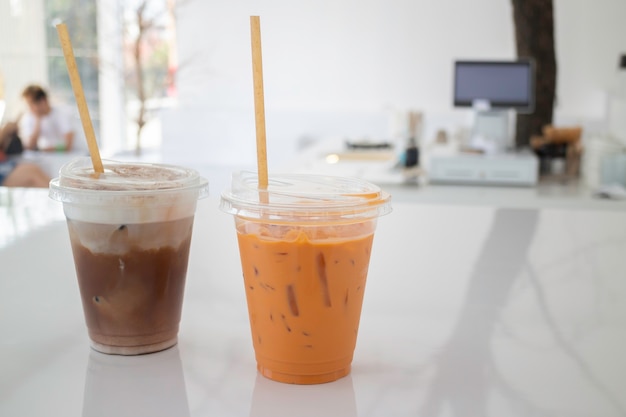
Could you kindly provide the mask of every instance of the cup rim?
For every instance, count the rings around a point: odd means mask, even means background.
[[[391,195],[376,185],[360,178],[310,174],[277,174],[269,176],[269,183],[266,189],[258,188],[258,175],[250,171],[233,172],[231,187],[221,193],[220,210],[244,218],[285,222],[320,221],[339,222],[347,220],[367,220],[391,213]]]
[[[91,164],[90,158],[84,157],[75,159],[63,165],[59,171],[59,176],[51,180],[49,184],[49,197],[63,203],[102,204],[104,200],[119,201],[131,198],[144,198],[151,195],[155,197],[171,195],[198,190],[198,200],[209,196],[208,180],[200,175],[196,170],[172,164],[103,160],[104,167],[116,165],[126,165],[152,167],[161,167],[186,174],[178,179],[159,181],[161,185],[156,185],[153,181],[147,180],[143,182],[147,185],[151,185],[155,188],[141,188],[142,181],[135,181],[131,188],[119,190],[96,188],[86,177],[72,173],[72,169],[83,169],[84,174]],[[111,182],[107,183],[105,178],[103,183],[115,186]],[[82,184],[90,185],[84,188],[78,187]],[[65,179],[68,183],[64,184]]]

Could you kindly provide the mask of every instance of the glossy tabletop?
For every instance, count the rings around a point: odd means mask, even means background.
[[[314,386],[285,385],[265,379],[256,373],[233,220],[218,210],[216,195],[198,203],[178,346],[159,353],[133,357],[107,356],[90,349],[61,205],[47,199],[46,191],[0,189],[0,416],[392,416],[457,417],[582,416],[605,417],[626,415],[626,212],[613,210],[516,207],[512,205],[454,205],[394,203],[394,212],[380,219],[375,239],[352,373],[337,382]]]

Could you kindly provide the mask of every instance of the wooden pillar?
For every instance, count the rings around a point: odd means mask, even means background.
[[[556,88],[556,64],[554,38],[554,23],[553,0],[512,0],[517,52],[518,57],[528,57],[535,60],[535,109],[532,114],[517,114],[515,143],[517,148],[528,147],[531,135],[539,135],[543,126],[552,123]]]

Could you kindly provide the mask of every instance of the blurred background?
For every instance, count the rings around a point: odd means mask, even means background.
[[[417,136],[421,169],[415,176],[427,179],[429,150],[446,143],[466,141],[475,117],[473,109],[453,106],[454,62],[460,60],[514,60],[519,58],[514,15],[515,0],[441,0],[304,0],[233,1],[221,0],[8,0],[0,2],[0,98],[3,102],[2,121],[17,119],[25,108],[20,94],[25,85],[38,82],[49,90],[53,101],[76,107],[54,24],[67,23],[98,139],[104,157],[152,160],[186,164],[200,169],[220,189],[233,168],[254,168],[255,154],[249,15],[261,15],[269,170],[324,169],[330,154],[343,156],[344,143],[378,144],[388,153],[365,157],[366,165],[353,170],[356,174],[380,172],[371,179],[384,183],[407,182],[406,169],[397,175],[392,171],[402,165],[408,137]],[[622,0],[553,0],[548,10],[552,13],[556,80],[552,126],[581,128],[582,168],[576,173],[577,181],[593,188],[612,181],[626,186],[623,152],[626,141],[626,83],[620,61],[626,50],[626,3]],[[566,174],[559,164],[536,168],[544,174]],[[410,114],[419,114],[418,133],[411,132]],[[388,174],[366,164],[383,160]],[[617,158],[610,171],[602,161],[607,155]],[[506,138],[515,146],[514,131]],[[321,164],[311,164],[311,158],[323,160]]]

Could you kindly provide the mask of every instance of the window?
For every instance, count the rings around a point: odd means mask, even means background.
[[[100,131],[99,113],[98,64],[97,26],[97,9],[95,0],[45,0],[44,5],[48,83],[51,94],[57,99],[65,103],[75,103],[74,97],[68,74],[67,68],[56,30],[56,24],[63,22],[67,25],[71,37],[74,53],[84,92],[97,137]]]

